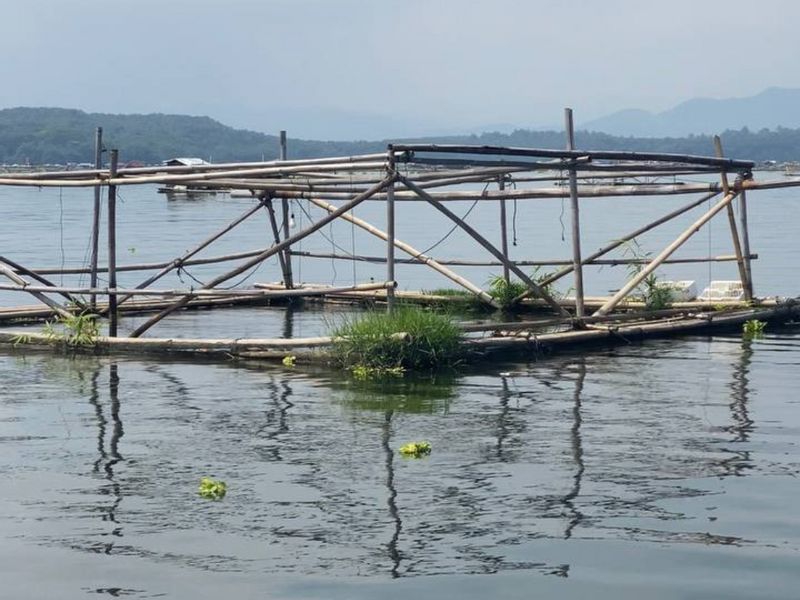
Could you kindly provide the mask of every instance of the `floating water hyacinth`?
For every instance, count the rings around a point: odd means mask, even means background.
[[[428,442],[423,441],[419,442],[410,442],[400,447],[399,452],[404,456],[416,458],[429,455],[431,452],[431,444]]]
[[[220,500],[226,495],[227,487],[225,482],[207,477],[202,477],[198,491],[198,492],[201,497],[213,500]]]
[[[751,339],[763,337],[764,331],[766,327],[767,323],[756,319],[746,321],[743,325],[743,334],[746,339]]]

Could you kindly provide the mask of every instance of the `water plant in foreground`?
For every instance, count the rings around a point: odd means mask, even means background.
[[[743,334],[746,339],[750,339],[762,337],[767,324],[766,322],[755,319],[747,320],[743,325]]]
[[[208,477],[202,477],[198,490],[198,494],[204,498],[214,500],[220,500],[227,494],[227,486],[225,482]]]
[[[334,330],[333,357],[340,365],[349,370],[357,366],[359,372],[376,374],[381,373],[396,375],[398,368],[405,370],[428,370],[457,364],[462,352],[461,345],[462,333],[451,317],[415,307],[401,307],[390,313],[374,311],[348,318]]]
[[[55,343],[62,342],[69,346],[81,346],[85,347],[95,345],[99,332],[99,328],[96,315],[89,313],[81,313],[68,316],[60,316],[56,319],[45,324],[43,332],[50,342]]]
[[[410,442],[404,445],[399,448],[399,453],[404,456],[416,458],[429,455],[431,452],[431,443],[424,441],[420,441],[418,442]]]

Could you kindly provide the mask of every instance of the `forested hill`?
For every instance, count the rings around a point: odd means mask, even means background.
[[[96,127],[103,127],[106,148],[119,148],[121,162],[138,161],[151,164],[176,156],[194,156],[215,162],[232,161],[253,161],[276,158],[278,154],[278,136],[231,128],[207,117],[157,114],[139,115],[93,114],[71,109],[49,108],[14,108],[0,110],[0,164],[35,164],[92,162],[94,154],[94,132]],[[721,132],[726,155],[741,159],[788,161],[800,161],[800,129],[779,129],[753,132],[746,129]],[[579,131],[576,135],[577,147],[588,149],[651,151],[713,155],[712,139],[706,135],[677,138],[639,138],[614,136],[602,133]],[[486,133],[475,135],[416,138],[416,141],[558,148],[564,148],[564,132],[518,130],[510,134]],[[355,154],[380,151],[386,148],[387,141],[354,141],[346,142],[289,139],[289,158],[305,158]]]

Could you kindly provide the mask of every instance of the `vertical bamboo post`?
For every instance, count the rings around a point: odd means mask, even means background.
[[[268,197],[263,197],[262,202],[266,206],[273,234],[274,244],[281,244],[280,231],[272,202],[272,200]],[[284,252],[279,252],[278,257],[284,280],[285,288],[287,280],[291,278],[290,277],[286,260],[291,258]]]
[[[109,185],[108,192],[108,230],[107,234],[108,240],[108,286],[111,290],[115,290],[117,286],[116,267],[116,185]],[[110,292],[108,300],[109,322],[109,337],[116,337],[118,327],[117,296],[115,292]],[[113,179],[116,175],[118,164],[118,150],[113,148],[110,152],[110,160],[109,177]]]
[[[751,256],[749,240],[747,207],[746,198],[746,194],[743,189],[740,194],[740,222],[742,230],[742,242],[745,264],[745,268],[747,275],[747,286],[745,290],[746,297],[753,298],[753,282],[751,264]]]
[[[744,293],[744,299],[748,301],[752,300],[751,287],[748,281],[748,275],[739,238],[734,210],[730,202],[726,208],[729,224],[731,231],[732,240],[741,282]],[[721,172],[721,184],[725,195],[730,194],[730,189],[727,174],[724,169]],[[723,151],[720,137],[715,134],[714,139],[715,150],[716,154],[719,158],[723,158]]]
[[[509,261],[508,254],[507,219],[506,201],[505,198],[500,198],[500,216],[501,238],[501,250],[505,261]],[[503,277],[507,285],[510,281],[510,271],[506,263],[504,261],[503,268]],[[498,181],[498,188],[501,192],[505,190],[505,174],[499,176]]]
[[[287,247],[287,249],[282,253],[283,257],[282,264],[284,267],[284,285],[286,289],[293,289],[293,281],[291,247]],[[284,239],[288,239],[290,234],[290,219],[289,200],[286,198],[281,198],[281,204],[283,224],[282,226]],[[288,156],[287,149],[287,134],[286,130],[281,130],[279,134],[280,150],[279,157],[281,161],[286,161]]]
[[[573,267],[575,294],[575,304],[576,316],[579,320],[584,317],[584,296],[580,236],[579,204],[576,169],[573,167],[568,170],[572,221],[571,225],[573,256]],[[571,151],[575,150],[573,115],[571,108],[565,108],[565,127],[567,138],[567,150]]]
[[[97,288],[97,273],[99,246],[100,212],[101,208],[100,204],[101,192],[100,186],[95,186],[94,190],[93,217],[91,235],[91,244],[90,265],[91,269],[90,280],[90,286],[93,290]],[[95,137],[95,169],[102,169],[102,127],[97,127]],[[93,311],[96,309],[96,294],[90,295],[90,306]]]
[[[386,281],[395,282],[395,210],[394,179],[386,189],[387,242],[387,262]],[[393,148],[390,143],[387,153],[387,177],[392,177],[395,173],[395,162]],[[386,290],[387,298],[387,311],[391,313],[394,309],[395,301],[395,288],[391,287]]]

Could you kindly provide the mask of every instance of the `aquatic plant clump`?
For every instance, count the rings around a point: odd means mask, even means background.
[[[743,325],[743,331],[744,337],[749,339],[762,337],[767,324],[766,322],[755,319],[747,320]]]
[[[501,276],[494,276],[489,281],[489,295],[500,305],[501,309],[506,309],[511,307],[513,300],[527,291],[527,286],[522,282],[513,280],[507,281]]]
[[[347,320],[333,332],[334,341],[333,350],[334,359],[344,367],[351,370],[358,366],[360,372],[376,374],[382,372],[394,375],[398,373],[397,369],[410,370],[427,370],[456,365],[462,353],[461,341],[462,333],[451,317],[414,307],[399,307],[390,313],[380,312],[371,312]]]
[[[212,500],[220,500],[227,494],[227,487],[226,483],[220,480],[215,480],[209,477],[202,477],[198,491],[198,492],[201,497]]]
[[[431,452],[431,443],[424,441],[418,442],[411,442],[404,445],[399,448],[399,453],[404,456],[408,457],[419,458],[429,455]]]

